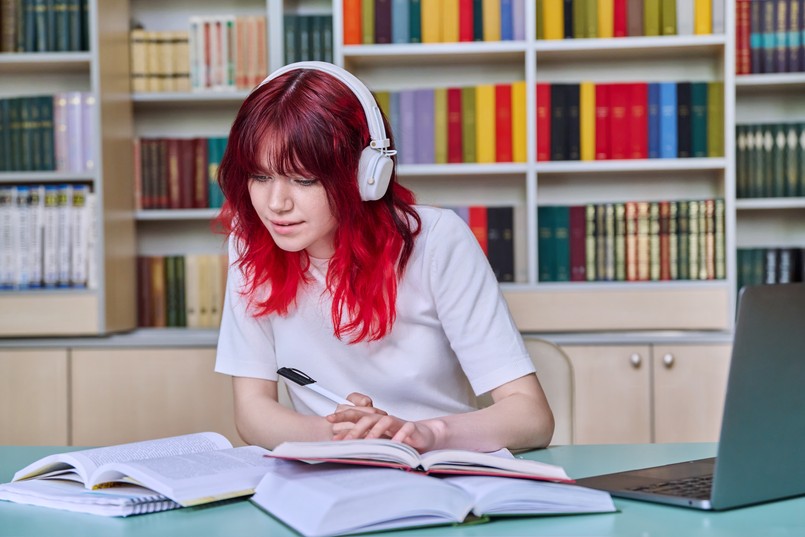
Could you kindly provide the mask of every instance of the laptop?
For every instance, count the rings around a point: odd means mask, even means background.
[[[805,494],[805,283],[749,286],[741,290],[717,457],[592,477],[576,480],[579,485],[609,491],[613,496],[708,510],[723,510]]]

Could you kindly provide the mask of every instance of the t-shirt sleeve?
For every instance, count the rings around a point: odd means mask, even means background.
[[[272,327],[269,317],[265,316],[256,319],[250,312],[248,298],[241,293],[245,279],[236,262],[238,256],[234,238],[229,239],[229,264],[222,316],[217,348],[215,371],[233,376],[258,378],[276,381],[276,359]]]
[[[431,290],[435,299],[437,314],[452,348],[477,395],[487,392],[501,385],[536,371],[510,313],[497,281],[484,253],[468,226],[453,211],[444,211],[427,238],[427,255],[431,256]]]

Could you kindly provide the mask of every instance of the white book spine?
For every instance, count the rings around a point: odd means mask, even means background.
[[[16,187],[12,186],[0,186],[0,289],[8,289],[13,288],[15,279],[14,275],[16,260],[14,256],[14,229],[15,209],[14,202],[16,195]]]
[[[712,10],[711,18],[712,26],[712,33],[715,35],[723,35],[725,32],[725,5],[724,0],[712,0],[711,8]]]
[[[67,113],[67,101],[68,97],[66,93],[58,93],[53,96],[54,112],[53,124],[54,132],[54,153],[56,170],[61,171],[66,171],[70,169],[69,165],[68,150],[69,145],[68,140]]]
[[[222,78],[221,39],[221,19],[218,17],[213,17],[205,21],[205,36],[206,42],[205,47],[208,53],[206,58],[209,71],[209,76],[205,88],[210,89],[220,89],[222,85]]]
[[[38,287],[42,285],[43,273],[43,228],[44,196],[45,188],[41,184],[30,188],[29,203],[29,209],[31,213],[30,226],[31,224],[31,286]]]
[[[694,31],[694,0],[676,0],[677,20],[677,35],[693,35]]]
[[[72,198],[72,210],[70,215],[72,232],[71,259],[71,284],[75,287],[84,287],[87,283],[89,232],[89,218],[87,204],[87,198],[90,188],[86,185],[78,185],[73,187]]]
[[[190,22],[189,41],[190,81],[192,91],[202,87],[203,73],[202,67],[203,53],[203,23],[200,17],[191,17]]]
[[[68,152],[67,150],[68,167],[69,171],[76,172],[84,172],[84,159],[82,145],[83,140],[82,129],[82,104],[83,98],[81,92],[67,92],[66,116]]]
[[[226,86],[228,90],[236,90],[236,78],[235,74],[236,68],[236,63],[240,52],[237,47],[236,20],[235,16],[227,16],[225,19],[225,24],[224,28],[225,32],[226,62]]]
[[[18,186],[16,200],[16,225],[14,247],[14,255],[16,259],[15,276],[15,287],[25,289],[31,287],[33,257],[32,259],[32,242],[31,211],[29,206],[30,192],[29,186]]]
[[[71,216],[72,208],[72,191],[73,187],[70,185],[60,185],[58,189],[57,218],[57,253],[56,257],[57,261],[57,282],[60,287],[68,287],[71,283],[71,257],[72,235],[72,220]]]
[[[59,194],[58,187],[54,185],[50,185],[45,188],[43,215],[43,284],[48,287],[53,287],[57,285],[58,280],[57,244],[58,242],[58,198]]]
[[[97,198],[95,193],[89,192],[86,196],[86,206],[85,206],[87,242],[86,250],[87,268],[87,280],[86,285],[89,289],[94,290],[98,288],[99,277],[98,264],[98,221]]]
[[[83,165],[83,170],[89,172],[94,172],[96,168],[95,137],[96,132],[95,125],[96,99],[94,94],[88,92],[81,94],[82,98],[81,109],[81,132],[82,140],[81,144]]]

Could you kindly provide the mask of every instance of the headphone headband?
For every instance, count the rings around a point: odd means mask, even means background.
[[[385,131],[382,115],[370,90],[353,74],[342,68],[330,63],[318,61],[303,61],[286,65],[276,70],[265,78],[255,89],[288,72],[296,70],[309,69],[321,71],[329,74],[344,83],[359,100],[363,108],[367,121],[371,139],[370,148],[381,150],[388,149],[390,142]]]

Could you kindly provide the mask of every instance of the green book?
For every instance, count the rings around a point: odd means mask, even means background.
[[[41,160],[41,169],[49,171],[55,169],[54,127],[53,120],[53,96],[42,96],[38,98],[39,114],[39,121]]]
[[[186,297],[186,285],[185,262],[185,257],[180,255],[175,257],[176,289],[176,318],[177,326],[186,328],[187,324]]]
[[[606,209],[604,204],[597,204],[595,207],[595,245],[596,251],[595,258],[597,279],[600,281],[606,281],[610,278],[607,272],[607,263],[608,259],[607,252],[607,236]]]
[[[422,39],[421,24],[421,0],[410,0],[409,19],[409,39],[410,43],[421,43]]]
[[[649,228],[648,232],[649,246],[649,279],[653,281],[660,281],[661,263],[660,240],[660,211],[659,202],[649,202]]]
[[[699,279],[699,265],[700,261],[699,256],[699,243],[701,234],[699,212],[699,202],[694,200],[688,202],[688,273],[689,279],[694,280]]]
[[[164,261],[165,303],[166,313],[166,327],[178,327],[178,292],[177,277],[176,256],[165,256]]]
[[[701,158],[708,157],[708,84],[705,82],[691,82],[691,156]]]
[[[323,15],[321,17],[322,21],[320,25],[322,32],[321,36],[323,56],[323,61],[330,63],[333,63],[333,19],[332,15]]]
[[[462,135],[462,158],[464,163],[477,163],[476,132],[476,90],[474,86],[470,86],[461,88],[461,113]]]
[[[626,228],[625,203],[614,203],[614,234],[615,232],[614,257],[615,281],[626,281]]]
[[[774,124],[764,124],[762,132],[762,142],[761,149],[763,166],[761,176],[763,181],[762,194],[763,197],[772,197],[776,191],[774,177],[775,163],[774,159],[775,155],[775,137],[776,133]]]
[[[296,16],[297,36],[297,50],[299,61],[309,61],[312,59],[311,54],[311,49],[310,45],[311,41],[310,37],[311,33],[310,28],[310,17],[298,15],[300,16]]]
[[[587,14],[586,9],[591,1],[587,0],[573,0],[572,5],[572,26],[573,38],[582,38],[587,37],[586,33],[587,31],[586,20]],[[596,3],[598,0],[592,0],[592,3]]]
[[[715,279],[722,280],[726,279],[726,257],[725,214],[725,203],[724,199],[714,199],[714,245],[715,257],[714,261],[715,275]]]
[[[26,97],[27,118],[23,127],[28,140],[28,156],[30,164],[27,170],[40,171],[43,169],[42,148],[42,132],[40,126],[40,116],[41,112],[39,104],[39,97]]]
[[[771,154],[771,162],[772,170],[771,175],[772,189],[771,193],[773,197],[784,197],[786,194],[786,165],[785,160],[787,149],[787,130],[784,124],[774,124],[770,126],[774,143]]]
[[[794,123],[789,123],[784,125],[786,138],[785,157],[785,191],[784,195],[788,197],[794,197],[798,196],[799,190],[798,186],[799,180],[798,174],[799,170],[798,139],[798,126]]]
[[[595,281],[598,279],[596,254],[597,256],[596,239],[596,206],[593,204],[588,204],[585,208],[585,268],[587,281]]]
[[[669,204],[668,229],[668,252],[669,276],[670,280],[679,280],[679,243],[678,220],[678,212],[679,202],[672,200]]]
[[[555,256],[556,248],[554,242],[554,207],[550,206],[540,206],[537,210],[538,240],[538,278],[540,282],[549,282],[556,281],[555,262]]]
[[[690,279],[689,262],[688,263],[690,245],[689,222],[689,210],[690,202],[682,200],[678,202],[677,226],[678,244],[678,280],[686,280]]]
[[[19,97],[9,99],[9,109],[8,107],[9,121],[10,155],[10,165],[9,170],[16,171],[24,171],[22,147],[23,129],[21,114],[22,104],[25,98]]]
[[[747,179],[748,175],[747,166],[748,159],[747,144],[747,138],[746,133],[747,129],[745,125],[736,125],[736,133],[735,137],[736,143],[736,198],[747,198]]]
[[[645,36],[660,36],[660,0],[643,0],[643,31]]]
[[[9,99],[0,98],[0,171],[10,171],[10,162],[11,152],[10,141],[9,114],[8,110],[9,104]]]
[[[284,55],[284,61],[287,65],[301,60],[298,51],[298,18],[296,15],[286,14],[283,18]]]
[[[797,195],[801,197],[805,195],[805,123],[800,123],[798,127],[799,134],[798,151],[798,163],[799,171],[797,175],[799,178]]]
[[[87,14],[83,12],[82,5],[87,6],[88,2],[80,0],[67,0],[66,5],[69,31],[68,32],[68,50],[73,51],[87,50],[85,33],[87,29]]]
[[[447,88],[434,88],[434,162],[437,164],[447,164]]]
[[[707,134],[707,142],[708,146],[707,153],[708,157],[721,157],[725,155],[724,148],[724,87],[723,82],[707,82],[707,123],[708,127]]]
[[[660,0],[660,35],[677,35],[677,21],[676,16],[677,8],[677,4],[676,0]]]
[[[483,30],[483,0],[473,0],[473,37],[474,41],[484,41]]]
[[[33,127],[33,97],[22,97],[20,100],[20,114],[19,118],[21,143],[20,148],[21,153],[20,160],[22,171],[34,171],[34,160],[33,156],[35,131]]]
[[[615,248],[615,240],[616,236],[615,229],[615,213],[614,204],[607,203],[602,206],[604,213],[604,279],[607,281],[614,281],[616,277]]]
[[[543,0],[536,0],[535,24],[536,34],[536,39],[544,39],[543,7]]]
[[[375,44],[375,6],[373,1],[361,1],[361,26],[362,44],[366,45]]]
[[[563,282],[570,281],[570,237],[569,206],[557,206],[553,208],[553,235],[554,253],[553,257],[554,267],[554,281],[559,281]]]
[[[754,137],[755,141],[754,154],[753,178],[754,180],[753,197],[764,197],[768,195],[766,188],[766,184],[764,179],[766,174],[766,149],[765,151],[766,138],[764,134],[765,125],[759,124],[754,126]],[[769,136],[769,141],[771,140],[771,136]]]

